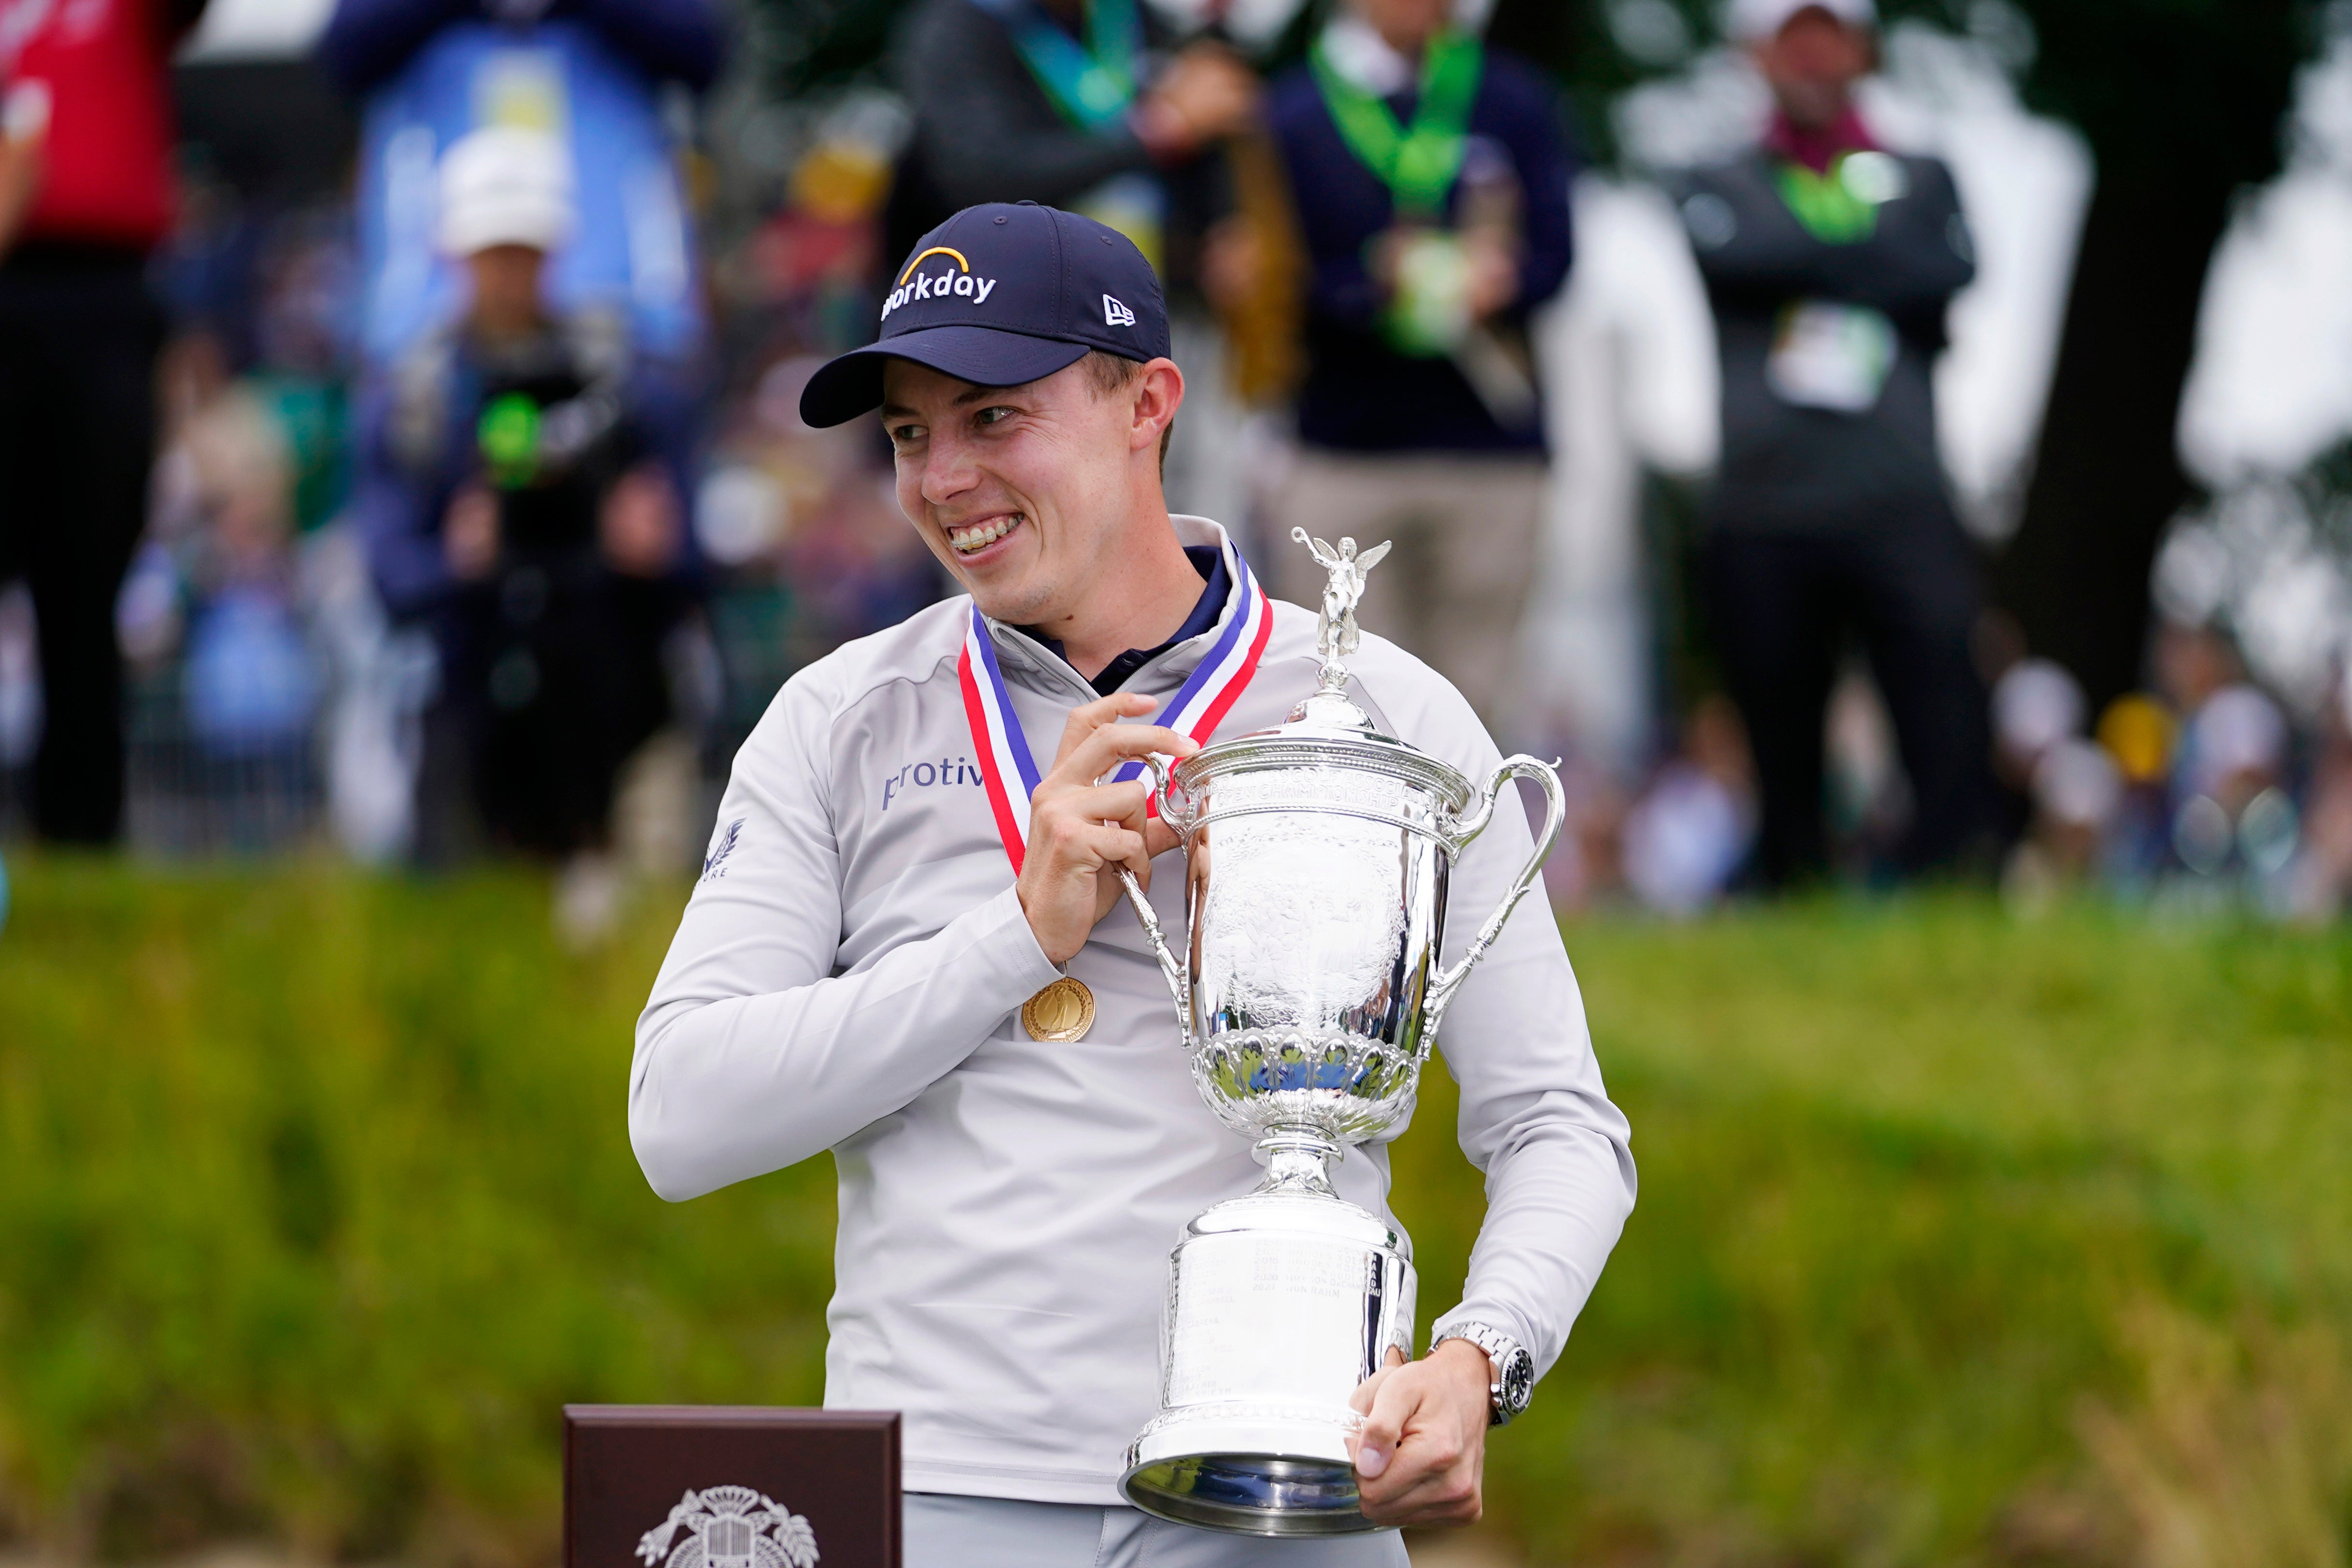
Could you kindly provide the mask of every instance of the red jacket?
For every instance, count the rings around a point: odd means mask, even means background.
[[[51,101],[43,179],[21,233],[21,239],[111,243],[145,250],[164,237],[175,216],[172,157],[174,130],[168,70],[175,29],[166,16],[166,0],[0,0],[0,70],[9,89],[36,80],[47,86]]]

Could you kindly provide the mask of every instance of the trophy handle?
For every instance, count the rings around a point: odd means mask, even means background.
[[[1456,854],[1489,826],[1503,787],[1513,778],[1530,778],[1541,785],[1547,800],[1546,819],[1530,857],[1495,910],[1482,925],[1460,962],[1437,974],[1429,990],[1420,1048],[1423,1057],[1434,1042],[1444,1014],[1463,980],[1498,937],[1505,922],[1523,896],[1533,887],[1564,826],[1567,802],[1555,766],[1523,753],[1505,759],[1485,784],[1477,810],[1456,824],[1450,847]]]
[[[1191,829],[1190,813],[1179,814],[1175,809],[1172,797],[1173,770],[1165,765],[1159,755],[1155,753],[1146,755],[1141,761],[1153,775],[1155,783],[1150,800],[1160,819],[1181,837]]]
[[[1181,1037],[1190,1036],[1189,983],[1185,966],[1171,952],[1155,911],[1133,874],[1121,866],[1116,873],[1169,984]],[[1141,760],[1155,778],[1152,797],[1162,821],[1173,826],[1176,821],[1169,803],[1170,773],[1157,755],[1147,755]]]

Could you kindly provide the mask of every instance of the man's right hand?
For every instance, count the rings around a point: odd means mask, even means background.
[[[1484,322],[1514,304],[1520,291],[1519,260],[1507,242],[1489,232],[1473,232],[1464,237],[1468,274],[1467,295],[1471,319]]]
[[[1163,72],[1139,103],[1138,129],[1153,154],[1166,161],[1188,157],[1205,144],[1238,133],[1253,122],[1258,110],[1258,80],[1241,58],[1225,46],[1206,41],[1188,47]]]
[[[1175,834],[1156,818],[1146,816],[1150,776],[1130,783],[1099,784],[1094,782],[1126,762],[1158,753],[1184,759],[1199,750],[1198,742],[1166,727],[1119,723],[1121,718],[1149,713],[1155,703],[1141,694],[1119,693],[1073,709],[1054,768],[1033,792],[1027,843],[1015,891],[1042,951],[1057,965],[1072,958],[1122,892],[1114,870],[1124,866],[1148,889],[1150,858],[1176,845]]]
[[[445,513],[441,538],[446,564],[455,580],[470,583],[485,579],[496,569],[500,551],[499,512],[496,498],[480,484],[467,484],[454,495]]]

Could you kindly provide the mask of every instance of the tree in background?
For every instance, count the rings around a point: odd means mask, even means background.
[[[2073,121],[2092,143],[2097,167],[2034,474],[2020,530],[1996,567],[1997,595],[2019,616],[2035,649],[2068,666],[2098,704],[2139,683],[2146,644],[2150,567],[2162,530],[2192,493],[2176,450],[2176,423],[2207,267],[2238,192],[2275,174],[2294,68],[2317,41],[2319,7],[2301,0],[2041,0],[2028,7],[2040,32],[2040,54],[2026,88],[2037,107]]]
[[[2030,106],[2074,124],[2090,142],[2097,166],[2036,461],[2020,528],[1993,567],[1996,598],[2019,617],[2034,649],[2068,666],[2099,703],[2139,683],[2146,640],[2150,566],[2162,531],[2193,491],[2176,453],[2175,427],[2207,266],[2238,192],[2275,174],[2294,70],[2318,42],[2321,7],[2311,0],[2019,0],[2039,42],[2021,88]],[[1550,65],[1576,92],[1598,153],[1608,155],[1607,102],[1644,73],[1624,47],[1622,14],[1642,0],[1559,5],[1556,0],[1500,0],[1490,31],[1496,40]],[[1895,4],[1885,13],[1966,27],[1987,0]],[[1675,8],[1693,37],[1711,36],[1712,6],[1699,0]]]

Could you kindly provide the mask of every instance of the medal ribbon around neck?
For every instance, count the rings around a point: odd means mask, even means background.
[[[1023,865],[1032,798],[1042,777],[1012,704],[983,617],[974,605],[959,661],[959,679],[970,728],[991,809],[1016,878]],[[1153,721],[1205,743],[1255,674],[1271,632],[1271,605],[1229,538],[1223,547],[1225,565],[1240,600],[1205,657]],[[1130,760],[1109,775],[1113,782],[1129,782],[1143,775],[1143,763]]]

